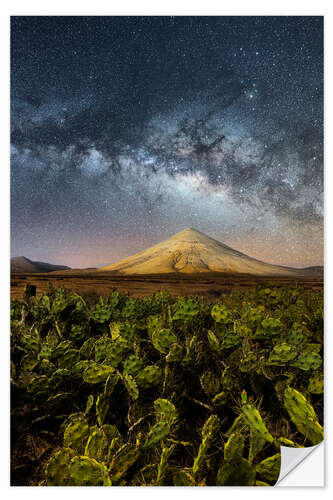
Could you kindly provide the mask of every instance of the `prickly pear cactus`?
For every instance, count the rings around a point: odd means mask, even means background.
[[[259,412],[255,407],[250,404],[246,404],[242,406],[242,414],[245,422],[249,427],[251,429],[259,435],[269,443],[274,443],[274,438],[269,432]]]
[[[251,464],[255,458],[263,449],[267,441],[266,440],[261,434],[257,432],[252,428],[250,429],[249,448],[249,453],[248,460]]]
[[[161,398],[154,401],[154,407],[156,418],[158,422],[166,422],[171,426],[177,421],[178,415],[177,411],[175,407],[171,402],[166,399],[161,399]]]
[[[64,431],[63,443],[65,447],[74,449],[78,454],[83,453],[85,446],[87,440],[89,436],[89,428],[88,423],[84,420],[70,422],[67,426]]]
[[[170,347],[169,353],[167,355],[165,359],[166,359],[167,363],[173,363],[182,361],[182,360],[184,356],[184,350],[183,346],[178,343],[173,343]]]
[[[228,310],[226,306],[221,304],[218,304],[214,305],[211,311],[211,315],[213,319],[214,319],[216,323],[227,324],[232,322],[232,315],[230,310]]]
[[[147,319],[147,327],[148,335],[152,338],[152,334],[157,330],[164,328],[165,321],[164,320],[162,316],[158,315],[149,315]]]
[[[298,353],[294,346],[290,345],[286,343],[282,343],[274,346],[269,356],[268,363],[269,364],[278,366],[282,366],[287,363],[293,360],[297,357]]]
[[[93,338],[89,338],[83,343],[79,351],[80,353],[80,357],[82,360],[86,359],[90,359],[94,356],[95,348],[95,339]]]
[[[200,382],[203,389],[206,393],[208,395],[212,396],[218,393],[220,386],[220,381],[218,376],[212,372],[211,371],[207,371],[203,373],[203,374],[200,378]]]
[[[256,471],[258,475],[262,478],[274,483],[276,482],[278,478],[280,473],[281,463],[281,455],[282,454],[278,453],[274,455],[265,459],[256,466]]]
[[[231,332],[228,332],[224,335],[221,347],[225,349],[229,349],[234,347],[240,344],[242,340],[240,336],[235,332],[233,331],[229,331]]]
[[[85,455],[91,458],[93,458],[102,463],[104,462],[107,456],[108,448],[109,444],[105,432],[100,428],[91,432],[88,439],[85,447],[84,454]]]
[[[246,373],[253,371],[255,371],[258,366],[258,358],[256,353],[251,351],[249,351],[240,361],[239,368],[241,372]]]
[[[143,361],[136,355],[129,355],[131,356],[127,357],[123,364],[124,372],[128,374],[128,375],[135,376],[143,367]]]
[[[123,382],[126,388],[128,393],[132,400],[137,400],[139,396],[139,390],[134,378],[130,375],[126,373],[124,373],[123,378]]]
[[[217,415],[211,415],[207,420],[204,425],[202,431],[202,440],[199,449],[198,453],[194,461],[192,471],[194,477],[197,477],[202,471],[203,465],[207,456],[210,447],[218,432],[220,425],[220,421]]]
[[[84,381],[88,383],[94,384],[102,382],[106,380],[110,375],[114,374],[115,370],[112,366],[104,365],[97,363],[92,362],[84,371],[82,375]]]
[[[243,455],[245,440],[241,434],[234,433],[230,435],[228,440],[224,446],[224,460],[227,462],[240,462]]]
[[[314,445],[320,443],[323,439],[324,436],[322,427],[318,421],[316,414],[312,406],[300,392],[288,386],[284,393],[284,405],[292,421],[295,425],[298,431]]]
[[[217,472],[216,486],[253,486],[255,483],[255,477],[256,473],[255,468],[245,459],[243,457],[239,463],[231,462],[224,462]]]
[[[102,393],[97,396],[96,403],[96,414],[97,420],[99,425],[102,426],[105,420],[110,404],[110,398],[108,394]]]
[[[322,363],[322,359],[320,355],[318,353],[314,352],[302,352],[298,357],[293,363],[293,366],[297,367],[304,371],[314,370],[318,370],[320,367]]]
[[[127,357],[129,350],[129,346],[128,342],[123,339],[122,337],[118,337],[112,344],[108,349],[106,355],[105,363],[117,368],[121,362],[123,362]]]
[[[160,367],[156,365],[150,365],[148,366],[147,366],[136,375],[135,379],[138,385],[144,388],[147,388],[151,386],[159,384],[162,378],[162,371]]]
[[[228,394],[224,391],[220,392],[221,393],[216,394],[212,400],[213,405],[217,407],[218,408],[223,406],[227,404],[229,400],[229,398]]]
[[[104,394],[110,399],[120,378],[120,376],[119,372],[115,370],[116,371],[111,372],[105,382],[104,390]]]
[[[96,306],[91,309],[90,312],[90,316],[92,320],[93,321],[97,323],[104,323],[109,322],[112,314],[112,310],[108,304],[96,304]]]
[[[313,394],[322,394],[324,391],[324,377],[322,373],[316,372],[310,377],[308,385],[308,391]]]
[[[91,393],[88,397],[85,410],[85,415],[88,415],[93,406],[94,402],[94,397]]]
[[[216,336],[213,331],[209,330],[208,329],[207,336],[209,345],[212,351],[218,353],[220,352],[220,344],[219,340]]]
[[[195,486],[195,481],[192,475],[191,476],[191,471],[184,470],[180,470],[173,473],[173,485],[176,486]]]
[[[71,461],[69,467],[69,471],[73,482],[72,484],[76,486],[110,486],[112,485],[110,477],[107,468],[102,464],[93,458],[90,458],[86,456],[75,456]]]
[[[78,362],[79,362],[80,358],[80,354],[78,350],[76,349],[67,349],[69,350],[65,351],[63,355],[58,357],[58,364],[59,368],[64,368],[69,369]]]
[[[70,486],[72,483],[72,481],[69,470],[69,466],[71,459],[75,456],[75,452],[69,448],[64,448],[53,455],[49,461],[46,468],[46,484],[49,486]]]
[[[157,444],[162,440],[166,438],[170,433],[171,429],[170,425],[165,421],[160,421],[151,427],[149,431],[145,442],[143,446],[145,449],[153,447]]]
[[[98,364],[99,363],[104,361],[107,355],[108,351],[112,346],[112,342],[110,338],[108,337],[100,337],[95,343],[94,347],[95,353],[95,360]]]
[[[168,353],[170,348],[173,343],[177,342],[177,338],[175,334],[169,329],[156,329],[152,334],[152,342],[154,346],[159,352],[163,354],[167,354]]]
[[[141,449],[138,447],[129,443],[127,443],[122,446],[119,449],[115,454],[110,465],[110,473],[113,483],[117,483],[124,475],[127,471],[138,459],[141,453]]]
[[[175,447],[175,444],[171,444],[173,445],[167,447],[163,447],[162,450],[160,461],[157,472],[156,485],[158,486],[163,485],[163,481],[166,473],[167,472],[168,462],[170,456],[172,452]]]
[[[119,335],[124,339],[129,342],[133,342],[134,341],[135,331],[135,326],[128,324],[124,324],[121,324],[119,330]]]
[[[183,299],[175,304],[175,310],[171,320],[176,321],[182,321],[187,322],[191,320],[198,315],[199,311],[199,306],[195,300],[191,299]]]

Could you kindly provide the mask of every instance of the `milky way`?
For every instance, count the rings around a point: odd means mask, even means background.
[[[323,225],[323,22],[321,17],[13,17],[11,24],[11,214],[12,254],[77,267],[97,266],[113,262],[158,242],[187,227],[193,227],[241,251],[267,262],[297,266],[322,264]]]

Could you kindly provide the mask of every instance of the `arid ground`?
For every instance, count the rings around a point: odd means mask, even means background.
[[[37,286],[37,296],[47,292],[50,283],[56,288],[62,286],[67,289],[78,293],[84,296],[105,295],[109,294],[111,290],[116,289],[122,293],[126,293],[130,296],[137,297],[147,296],[159,290],[168,290],[172,296],[190,296],[201,295],[213,298],[221,293],[241,288],[246,288],[259,284],[270,286],[293,285],[298,284],[308,289],[320,289],[323,285],[323,277],[307,276],[297,278],[283,277],[259,277],[247,275],[231,275],[219,273],[183,274],[141,275],[119,275],[108,273],[96,273],[68,271],[63,273],[58,271],[53,273],[35,274],[11,274],[11,298],[16,299],[22,299],[25,285],[29,283]]]

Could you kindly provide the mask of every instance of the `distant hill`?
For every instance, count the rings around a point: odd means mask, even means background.
[[[296,277],[302,275],[304,271],[286,267],[269,264],[248,256],[192,228],[188,228],[178,233],[166,240],[141,252],[122,260],[117,263],[99,268],[98,272],[110,271],[128,275],[135,274],[196,273],[219,272],[233,274],[241,273],[262,276],[287,276]]]
[[[322,277],[324,274],[324,266],[311,266],[301,269],[301,271],[306,275],[308,275]]]
[[[43,273],[55,271],[60,270],[69,270],[71,267],[60,265],[55,265],[48,263],[33,261],[23,256],[18,257],[11,258],[11,273]]]

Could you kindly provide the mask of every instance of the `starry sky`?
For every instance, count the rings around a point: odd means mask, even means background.
[[[51,17],[11,17],[11,256],[23,255],[31,259],[78,267],[100,266],[117,261],[163,240],[187,227],[193,227],[234,248],[266,262],[301,267],[323,263],[323,17]]]

